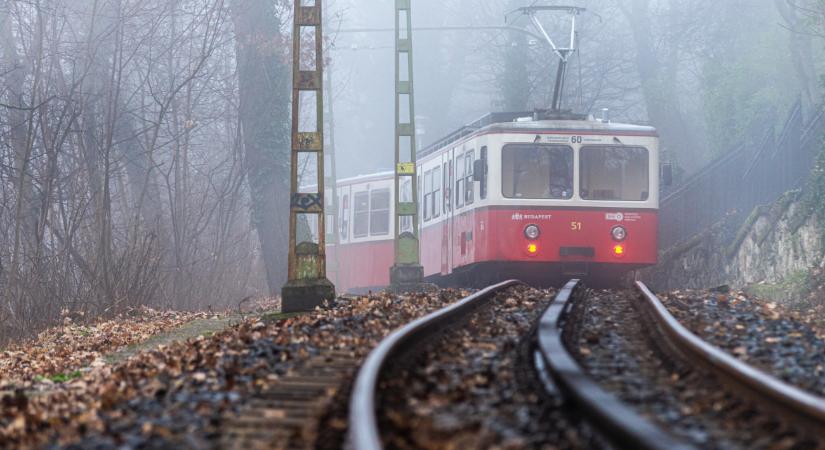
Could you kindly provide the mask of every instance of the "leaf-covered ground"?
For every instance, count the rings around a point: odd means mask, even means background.
[[[777,284],[764,282],[745,286],[745,292],[752,297],[773,299],[782,310],[795,314],[813,326],[825,330],[825,266],[817,268],[813,268],[809,270],[800,270],[787,275],[784,280]]]
[[[274,383],[296,366],[327,349],[350,352],[356,357],[362,357],[391,330],[402,324],[451,302],[464,293],[455,291],[444,291],[435,294],[408,296],[381,295],[339,300],[336,308],[293,317],[273,314],[250,317],[218,333],[176,342],[138,353],[121,363],[109,365],[95,357],[89,370],[81,372],[77,378],[62,380],[40,390],[42,384],[34,383],[27,389],[6,390],[0,399],[0,448],[16,447],[131,448],[209,448],[215,446],[221,431],[221,418],[236,412],[245,402]],[[64,370],[55,366],[53,371]]]
[[[194,320],[207,317],[206,313],[163,312],[147,308],[140,308],[129,313],[112,319],[85,324],[66,315],[61,325],[43,331],[35,338],[8,346],[0,355],[0,390],[30,388],[39,384],[67,381],[81,376],[83,369],[92,366],[104,365],[102,358],[106,355],[125,347],[139,343],[159,334],[178,327]]]
[[[802,315],[807,321],[811,322],[821,329],[825,331],[825,268],[819,268],[811,271],[809,283],[809,292],[806,301],[808,307],[808,311],[802,311]]]

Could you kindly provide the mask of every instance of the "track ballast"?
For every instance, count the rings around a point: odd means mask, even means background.
[[[706,343],[682,327],[640,282],[634,290],[590,291],[574,280],[555,297],[553,292],[532,289],[514,281],[490,287],[396,331],[373,352],[361,368],[350,403],[350,439],[355,449],[497,447],[509,448],[817,448],[818,411],[825,403],[745,364]]]

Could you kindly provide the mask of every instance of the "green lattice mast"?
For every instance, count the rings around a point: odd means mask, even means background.
[[[395,0],[395,195],[395,264],[390,270],[391,287],[396,290],[416,289],[423,281],[423,268],[420,263],[418,211],[418,186],[416,162],[416,135],[413,78],[413,59],[411,5],[411,0]],[[406,198],[402,190],[407,179],[412,192],[406,191]]]
[[[290,225],[288,267],[288,281],[282,290],[282,312],[307,311],[334,299],[335,287],[326,279],[325,230],[325,210],[323,106],[323,54],[322,1],[294,0],[293,56],[292,129]],[[316,192],[302,192],[307,187],[299,185],[299,161],[315,161]],[[310,231],[301,235],[302,242],[298,242],[298,224]],[[303,118],[310,118],[309,125],[300,123]],[[304,106],[311,114],[302,114]],[[313,6],[303,6],[308,2]]]

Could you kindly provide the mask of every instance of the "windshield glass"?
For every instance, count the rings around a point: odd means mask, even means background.
[[[649,155],[647,149],[640,147],[612,146],[589,146],[581,148],[580,155],[581,176],[580,189],[581,198],[588,200],[627,201],[646,201],[649,197]]]
[[[542,144],[510,144],[503,147],[502,182],[502,191],[505,198],[543,199],[571,199],[573,194],[573,151],[571,147]]]

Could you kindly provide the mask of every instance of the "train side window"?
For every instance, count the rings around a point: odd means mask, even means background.
[[[424,184],[423,188],[424,196],[423,200],[424,220],[425,222],[430,220],[431,216],[432,187],[432,171],[426,171],[424,175]]]
[[[354,193],[354,206],[353,235],[356,238],[361,238],[369,236],[369,194],[368,190],[363,192]]]
[[[466,205],[470,205],[474,203],[474,184],[473,180],[474,150],[472,150],[465,154],[465,201]]]
[[[432,201],[432,218],[437,218],[440,216],[441,194],[441,170],[438,165],[433,171],[433,193],[431,203]]]
[[[390,189],[379,189],[371,192],[370,197],[370,236],[379,236],[388,235],[390,230]]]
[[[345,194],[342,198],[341,205],[341,209],[339,217],[339,225],[340,229],[339,233],[341,241],[346,241],[349,236],[349,214],[350,210],[349,205],[349,195]]]
[[[464,155],[460,155],[456,158],[455,167],[455,186],[456,209],[461,209],[464,205],[464,198],[465,194],[464,189],[464,181],[465,183],[464,172],[465,168],[464,161]]]

